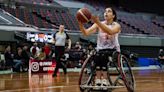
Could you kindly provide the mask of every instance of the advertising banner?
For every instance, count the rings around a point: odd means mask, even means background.
[[[30,62],[29,66],[30,64],[29,68],[31,73],[53,73],[55,66],[56,68],[56,64],[55,60],[38,60],[32,59],[31,58]]]

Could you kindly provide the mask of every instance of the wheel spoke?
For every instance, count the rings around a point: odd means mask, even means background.
[[[120,63],[121,65],[121,67],[120,71],[121,69],[122,78],[129,92],[133,92],[134,90],[134,79],[133,74],[131,68],[131,67],[128,62],[128,60],[125,56],[121,55]]]

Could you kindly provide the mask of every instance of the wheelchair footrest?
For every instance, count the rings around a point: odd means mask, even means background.
[[[120,75],[120,73],[108,73],[111,75],[115,76]]]
[[[82,88],[87,88],[100,89],[109,89],[118,88],[122,88],[126,86],[93,86],[83,85],[79,86]]]

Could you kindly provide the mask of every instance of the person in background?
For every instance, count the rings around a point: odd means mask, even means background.
[[[162,49],[160,49],[159,52],[158,58],[161,64],[164,64],[164,50]]]
[[[34,42],[32,47],[30,49],[31,56],[34,58],[37,58],[35,57],[39,54],[40,50],[38,46],[37,47],[37,42]]]
[[[25,45],[24,44],[22,52],[22,56],[23,68],[24,70],[22,71],[27,71],[29,66],[30,54],[29,49],[28,51],[28,47],[29,46]]]
[[[53,37],[54,40],[53,44],[54,42],[55,48],[55,53],[56,67],[52,76],[55,77],[57,76],[57,73],[60,66],[63,68],[64,74],[68,73],[67,72],[67,70],[65,69],[67,69],[65,65],[61,64],[61,60],[60,60],[64,54],[65,52],[66,41],[68,41],[68,48],[66,49],[71,49],[71,40],[67,33],[65,32],[64,25],[60,25],[59,27],[59,31],[56,32]]]
[[[46,55],[46,59],[49,59],[50,58],[51,50],[50,46],[47,42],[46,44],[45,42],[44,51]]]
[[[79,43],[81,42],[76,42],[74,49],[77,51],[80,51],[82,48],[81,44]]]
[[[46,59],[46,55],[44,47],[40,50],[40,54],[39,52],[37,59],[40,60],[45,60]]]
[[[20,67],[21,67],[23,63],[22,62],[22,49],[23,48],[19,47],[18,46],[16,54],[14,56],[14,64],[15,62],[13,69],[14,71],[19,72],[20,72]]]
[[[4,55],[5,55],[5,59],[6,65],[5,63],[6,68],[8,68],[13,69],[14,62],[13,61],[14,55],[11,51],[11,47],[12,46],[8,45],[5,50]]]

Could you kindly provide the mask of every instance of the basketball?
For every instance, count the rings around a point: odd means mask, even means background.
[[[86,23],[90,21],[92,15],[90,11],[86,8],[82,8],[78,10],[76,16],[77,20],[83,23]]]

